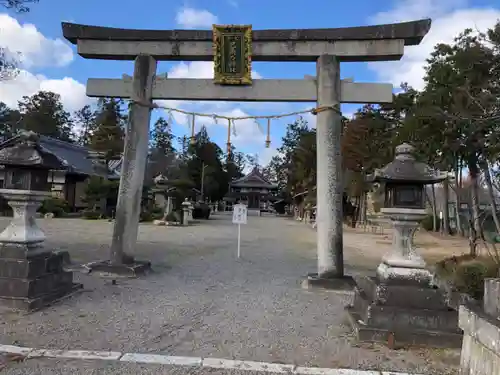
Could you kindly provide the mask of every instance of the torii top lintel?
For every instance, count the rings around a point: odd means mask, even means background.
[[[403,55],[397,51],[395,42],[400,43],[400,51],[403,46],[418,45],[431,27],[431,19],[423,19],[415,21],[401,23],[355,27],[311,29],[273,29],[252,31],[253,49],[252,59],[258,61],[277,61],[281,60],[314,61],[315,55],[328,54],[336,54],[332,46],[336,44],[342,44],[338,49],[345,60],[360,61],[368,61],[373,54],[373,60],[391,60],[398,59]],[[63,35],[70,42],[78,45],[78,51],[83,57],[102,59],[132,59],[135,53],[150,53],[160,60],[211,60],[213,35],[211,30],[150,30],[126,29],[66,23],[62,23]],[[386,57],[382,51],[376,51],[378,47],[387,48],[390,43],[391,47]],[[351,43],[358,52],[348,52],[345,43]],[[366,47],[360,48],[356,42],[368,43]],[[366,53],[360,52],[364,48]]]
[[[421,20],[401,23],[354,27],[311,29],[281,29],[253,30],[252,35],[253,41],[318,41],[361,40],[403,39],[406,45],[417,45],[428,32],[431,24],[430,18]],[[212,41],[212,30],[156,30],[126,29],[96,26],[92,26],[62,22],[63,36],[74,45],[80,40],[136,41]]]

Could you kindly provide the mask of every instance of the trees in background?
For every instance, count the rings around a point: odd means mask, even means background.
[[[128,119],[128,113],[123,100],[105,98],[99,99],[95,106],[87,105],[71,114],[64,109],[60,96],[52,92],[41,91],[29,96],[23,97],[18,104],[19,109],[13,109],[0,102],[0,139],[7,139],[16,135],[20,129],[31,130],[39,134],[88,147],[97,152],[98,157],[108,164],[113,160],[120,159],[123,151],[126,123]],[[203,176],[203,187],[205,198],[215,201],[221,199],[227,193],[230,181],[243,175],[243,170],[249,163],[246,155],[236,150],[233,145],[229,155],[221,150],[219,146],[211,140],[205,126],[196,134],[193,142],[187,137],[177,138],[172,132],[170,125],[165,118],[159,117],[152,126],[150,134],[150,146],[149,159],[146,176],[146,185],[151,185],[154,177],[161,174],[168,178],[184,181],[181,185],[190,186],[200,190]],[[176,139],[179,143],[178,150],[173,146]],[[93,181],[92,190],[96,190],[97,183]]]
[[[60,95],[52,92],[44,91],[40,91],[32,96],[24,96],[18,103],[19,111],[21,116],[19,128],[32,131],[58,139],[65,141],[72,142],[73,140],[72,132],[73,128],[73,120],[69,112],[65,111],[61,99]]]
[[[464,199],[471,202],[474,228],[479,231],[480,219],[479,196],[483,185],[491,205],[496,208],[495,197],[500,186],[500,143],[498,137],[500,126],[500,23],[483,33],[466,30],[451,44],[438,44],[429,59],[425,70],[425,87],[420,92],[403,83],[392,103],[378,106],[366,105],[359,109],[352,119],[343,119],[342,155],[344,169],[349,171],[346,192],[353,200],[360,200],[367,188],[364,184],[364,176],[392,160],[395,146],[403,142],[413,142],[419,153],[418,158],[436,169],[450,171],[453,178],[446,182],[445,195],[454,191],[458,208]],[[106,162],[121,156],[127,112],[122,101],[113,99],[101,99],[96,106],[86,106],[72,114],[65,111],[58,94],[42,91],[19,101],[19,109],[12,109],[0,102],[0,137],[11,137],[20,129],[27,129],[53,137],[87,146],[101,153]],[[233,147],[229,155],[212,141],[204,127],[191,139],[187,137],[177,138],[178,144],[174,148],[175,138],[165,118],[159,118],[152,127],[148,179],[160,173],[200,190],[203,182],[203,194],[209,200],[219,200],[226,194],[231,180],[241,177],[245,167],[259,166],[259,161],[253,156],[244,155]],[[316,132],[301,117],[288,126],[277,153],[261,170],[272,182],[277,184],[284,196],[291,196],[304,191],[312,191],[316,183]],[[436,191],[429,192],[429,200],[434,212],[434,228],[438,228]],[[464,170],[470,177],[470,186],[464,196]],[[493,215],[496,228],[500,232],[500,221]],[[449,232],[447,216],[445,211],[445,230]]]
[[[461,203],[471,203],[472,225],[479,233],[480,229],[479,191],[485,192],[493,209],[492,217],[499,233],[500,224],[496,214],[496,199],[499,195],[500,175],[500,140],[498,136],[500,129],[500,22],[483,34],[466,29],[452,44],[437,44],[425,68],[425,87],[420,92],[403,83],[392,103],[378,106],[367,105],[358,110],[353,119],[345,119],[342,141],[343,166],[347,171],[346,192],[355,200],[367,189],[363,184],[363,176],[381,167],[392,160],[395,146],[408,141],[416,146],[420,160],[439,170],[452,172],[453,178],[445,182],[442,193],[447,196],[450,189],[456,193],[456,207],[460,207]],[[302,120],[289,124],[278,153],[265,168],[266,172],[290,196],[310,189],[315,183],[315,132]],[[436,195],[433,187],[428,199],[434,212],[434,229],[438,229]],[[470,186],[464,195],[463,176],[465,169],[470,177]],[[448,213],[444,208],[445,230],[449,232]]]
[[[31,3],[32,4],[37,3],[40,1],[38,0],[0,0],[0,6],[2,6],[7,9],[11,9],[15,11],[20,13],[24,13],[29,12]]]
[[[93,123],[89,123],[89,126],[86,131],[86,135],[84,138],[88,137],[88,145],[91,149],[101,153],[103,159],[108,166],[110,161],[120,159],[123,151],[125,131],[125,125],[127,120],[127,116],[122,108],[124,104],[123,100],[117,99],[110,99],[102,98],[98,100],[97,109],[93,116]]]

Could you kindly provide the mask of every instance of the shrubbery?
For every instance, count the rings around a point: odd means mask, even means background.
[[[168,213],[166,217],[166,221],[171,222],[180,222],[180,215],[177,213],[173,211],[169,213]]]
[[[421,223],[421,227],[426,230],[429,231],[433,231],[433,215],[427,215],[422,221]],[[440,229],[440,222],[439,218],[436,218],[436,230],[439,231]]]
[[[55,197],[51,197],[43,201],[42,206],[37,210],[42,214],[53,213],[55,217],[61,217],[71,210],[67,201],[63,199]]]
[[[448,258],[441,261],[436,264],[436,272],[438,276],[448,281],[457,291],[467,294],[476,299],[482,299],[484,292],[484,282],[485,278],[498,277],[499,268],[499,264],[489,257],[474,257],[468,254],[465,254],[460,256]]]
[[[192,215],[193,219],[204,219],[208,220],[209,219],[211,210],[209,205],[205,203],[196,203],[193,209]]]
[[[140,213],[139,222],[150,222],[154,220],[154,218],[152,212],[148,211],[143,211]]]
[[[83,218],[89,220],[97,220],[103,218],[102,216],[103,216],[101,212],[96,210],[85,210],[81,213],[83,214]]]

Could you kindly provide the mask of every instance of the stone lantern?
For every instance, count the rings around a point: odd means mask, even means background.
[[[190,213],[192,209],[192,205],[188,198],[185,198],[184,202],[182,202],[181,207],[182,207],[183,215],[182,225],[186,226],[189,225],[190,215]]]
[[[63,270],[63,260],[65,254],[52,252],[42,247],[46,236],[37,225],[35,219],[36,211],[43,201],[52,195],[49,191],[48,178],[49,171],[55,169],[63,169],[64,165],[55,155],[43,149],[38,142],[38,136],[32,132],[24,132],[15,138],[16,143],[0,150],[0,167],[4,174],[4,188],[0,189],[0,193],[7,201],[13,212],[13,218],[10,223],[0,235],[0,303],[12,308],[24,310],[32,310],[37,309],[80,288],[82,284],[74,284],[72,274]]]
[[[433,172],[428,165],[416,161],[413,154],[415,149],[407,143],[396,147],[395,160],[368,177],[368,181],[383,184],[385,191],[384,207],[380,212],[390,219],[393,227],[393,235],[392,250],[383,257],[374,277],[355,277],[356,286],[354,304],[348,307],[349,316],[359,338],[363,341],[381,341],[391,344],[423,344],[432,346],[461,347],[461,335],[458,325],[458,313],[447,306],[445,294],[432,285],[432,275],[422,257],[417,253],[413,241],[414,234],[427,213],[425,209],[425,186],[443,181],[448,174]]]
[[[162,221],[165,221],[168,214],[170,213],[172,205],[172,199],[170,195],[169,197],[168,190],[169,186],[170,186],[168,178],[163,175],[164,174],[160,174],[153,179],[155,186],[153,190],[156,199],[156,194],[160,194],[162,198],[163,202],[163,216]]]

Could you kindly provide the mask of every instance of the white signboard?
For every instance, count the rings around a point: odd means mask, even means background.
[[[243,224],[247,224],[247,206],[243,204],[237,204],[233,206],[233,215],[232,220],[233,224],[239,224],[237,225]]]
[[[240,258],[241,256],[241,224],[247,224],[247,206],[243,204],[237,204],[233,206],[233,216],[232,220],[233,224],[237,224],[238,228],[237,257]]]

